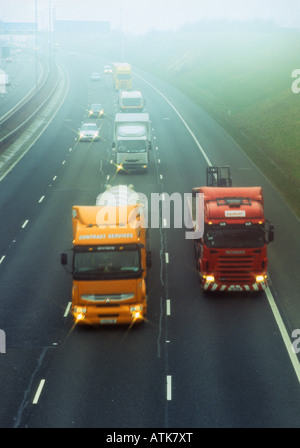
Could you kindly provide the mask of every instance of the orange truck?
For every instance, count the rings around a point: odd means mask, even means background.
[[[268,264],[267,253],[267,246],[274,238],[274,226],[267,221],[264,215],[264,204],[262,187],[232,187],[229,167],[208,167],[207,172],[207,187],[193,188],[193,197],[194,205],[201,201],[201,209],[197,215],[202,217],[202,231],[194,241],[196,263],[200,281],[204,291],[259,291],[267,288],[267,268]],[[195,222],[195,231],[200,224]]]
[[[112,73],[114,85],[115,90],[131,90],[132,88],[132,67],[129,63],[121,62],[115,62],[112,66]]]
[[[71,310],[76,324],[130,324],[143,322],[147,311],[147,300],[146,283],[147,269],[151,264],[151,252],[149,248],[149,241],[145,208],[137,193],[130,187],[124,186],[110,187],[97,198],[96,206],[73,206],[72,213],[73,235],[72,273],[73,277],[72,302]],[[61,256],[61,264],[68,265],[68,254],[64,252]]]

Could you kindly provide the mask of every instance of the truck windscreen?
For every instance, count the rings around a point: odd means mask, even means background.
[[[141,105],[141,99],[139,98],[126,98],[122,99],[122,105],[126,107],[135,107],[133,106],[140,107]]]
[[[140,250],[137,245],[124,245],[122,246],[108,246],[76,247],[74,251],[74,263],[73,278],[79,280],[94,280],[109,279],[132,278],[138,278],[142,274]]]
[[[125,141],[119,141],[118,146],[118,152],[121,153],[135,153],[146,152],[147,150],[146,140],[127,140]]]
[[[263,225],[253,225],[249,226],[243,225],[227,225],[225,226],[206,226],[203,237],[205,245],[210,248],[254,248],[263,247],[265,243],[265,233]]]
[[[127,80],[131,79],[131,74],[121,73],[117,75],[117,78],[120,80]]]

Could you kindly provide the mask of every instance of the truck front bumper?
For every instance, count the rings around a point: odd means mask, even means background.
[[[72,308],[72,312],[75,324],[84,325],[109,325],[132,324],[143,322],[146,314],[146,305],[137,304],[129,304],[131,305],[126,305],[106,307],[98,307],[94,305],[90,306],[76,306]]]
[[[136,164],[132,163],[132,164],[125,163],[125,165],[123,162],[122,166],[123,170],[128,172],[141,171],[146,171],[148,168],[148,164],[146,163],[142,163]]]
[[[235,281],[229,283],[225,283],[217,279],[212,275],[204,275],[200,277],[202,286],[205,291],[215,291],[226,292],[224,291],[233,292],[235,291],[240,292],[256,292],[264,290],[267,288],[268,284],[266,275],[259,275],[251,282],[247,283],[243,282]]]

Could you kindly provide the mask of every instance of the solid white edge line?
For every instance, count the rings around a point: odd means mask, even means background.
[[[181,115],[170,101],[157,89],[150,83],[147,81],[142,77],[136,74],[137,77],[141,79],[147,84],[161,96],[170,106],[175,112],[178,116],[189,132],[206,161],[209,166],[213,166],[205,151],[190,128],[186,122]]]
[[[292,349],[292,343],[289,336],[285,326],[283,322],[273,296],[268,286],[265,290],[266,295],[270,306],[274,316],[279,329],[286,348],[297,377],[300,384],[300,364],[297,356]]]
[[[298,359],[296,355],[292,349],[292,344],[286,329],[282,320],[278,309],[276,305],[273,297],[269,288],[268,287],[265,291],[267,297],[274,316],[280,331],[291,361],[300,384],[300,364]],[[147,81],[142,77],[136,74],[136,76],[143,80],[147,84],[161,96],[170,106],[175,112],[181,120],[191,135],[206,161],[209,166],[213,166],[210,160],[194,134],[183,118],[177,110],[169,100],[157,89],[153,85]]]
[[[171,375],[167,375],[167,399],[168,401],[172,400],[172,377]]]
[[[22,154],[21,154],[8,170],[0,177],[0,182],[9,174],[24,156],[31,148],[37,141],[45,130],[50,124],[58,112],[59,110],[66,98],[69,90],[69,84],[70,86],[69,77],[67,72],[62,66],[60,67],[64,70],[68,80],[68,83],[67,87],[65,91],[65,95],[60,103],[60,106],[57,107],[55,112],[54,113],[48,121],[46,126],[43,129],[36,137],[32,142],[28,149]]]
[[[35,395],[32,403],[35,404],[37,404],[41,393],[45,383],[45,379],[43,379],[41,380]]]

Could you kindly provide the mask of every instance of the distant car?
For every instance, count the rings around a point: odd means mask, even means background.
[[[104,72],[105,74],[109,74],[112,73],[112,69],[111,66],[107,65],[105,66],[104,67]]]
[[[94,118],[92,117],[100,118],[104,116],[104,110],[102,105],[100,104],[92,104],[90,109],[89,110],[89,118]]]
[[[83,141],[86,140],[90,141],[99,140],[99,130],[96,124],[94,123],[84,123],[86,124],[82,124],[81,128],[79,130],[79,141]]]
[[[99,73],[95,72],[91,74],[91,80],[96,81],[101,79],[99,78],[101,78]]]

